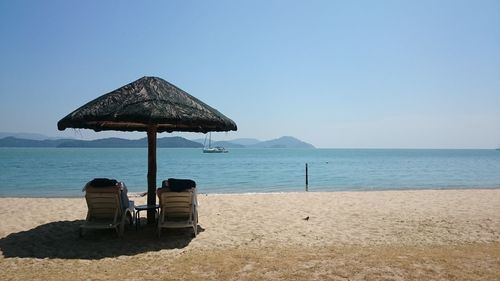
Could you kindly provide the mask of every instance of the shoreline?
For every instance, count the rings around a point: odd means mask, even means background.
[[[358,189],[354,190],[350,189],[343,190],[314,190],[304,191],[306,190],[298,191],[283,191],[241,192],[219,193],[215,193],[199,192],[198,195],[209,196],[218,195],[216,196],[237,195],[249,195],[272,194],[289,194],[326,193],[347,193],[352,192],[356,193],[375,192],[400,192],[409,191],[413,192],[418,191],[449,191],[476,190],[496,190],[500,189],[500,186],[496,187],[444,187],[422,188],[402,188],[372,189]],[[65,195],[57,196],[53,195],[41,196],[22,196],[0,195],[0,199],[18,198],[35,199],[76,199],[85,197],[85,193],[82,191],[80,195],[70,196]],[[137,198],[146,191],[141,192],[129,191],[128,194],[130,198]]]
[[[294,279],[307,280],[344,279],[369,279],[373,280],[404,279],[438,280],[447,279],[473,280],[478,279],[497,280],[500,276],[500,189],[462,189],[458,190],[409,190],[364,192],[308,192],[282,193],[199,195],[199,235],[194,239],[190,229],[165,231],[161,238],[157,238],[154,227],[148,227],[142,214],[143,225],[137,230],[130,226],[120,240],[113,231],[97,231],[86,234],[84,238],[78,238],[78,227],[85,218],[87,208],[84,198],[0,198],[0,212],[3,216],[0,232],[0,266],[9,280],[31,280],[35,279],[62,280],[110,279],[157,280],[161,275],[172,279],[205,280],[210,279],[283,280]],[[146,197],[136,197],[136,205],[145,203]]]

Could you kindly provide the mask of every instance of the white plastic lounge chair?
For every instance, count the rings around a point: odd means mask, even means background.
[[[80,236],[83,236],[83,231],[87,229],[115,229],[119,237],[123,236],[125,224],[128,223],[133,224],[133,218],[135,218],[133,201],[128,201],[130,202],[129,206],[125,208],[122,206],[121,193],[122,192],[118,186],[111,187],[87,188],[85,197],[87,202],[88,210],[85,223],[80,226]]]
[[[157,232],[159,238],[161,235],[161,228],[187,228],[189,227],[193,229],[193,236],[196,238],[197,232],[198,219],[196,189],[194,188],[179,192],[171,191],[165,188],[165,192],[159,189],[158,195],[160,203],[160,213]]]

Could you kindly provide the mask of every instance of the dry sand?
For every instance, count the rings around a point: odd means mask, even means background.
[[[199,195],[199,235],[193,239],[189,230],[168,230],[158,240],[152,227],[142,226],[138,232],[133,227],[126,230],[124,238],[118,239],[113,231],[91,231],[83,239],[78,237],[78,227],[87,212],[84,198],[30,198],[0,198],[0,280],[293,280],[500,280],[500,189],[485,190],[452,190],[302,193]],[[145,198],[136,197],[136,204],[144,203]]]

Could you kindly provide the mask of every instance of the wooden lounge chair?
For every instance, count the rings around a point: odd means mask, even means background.
[[[93,187],[87,187],[85,196],[88,208],[87,216],[85,223],[80,226],[80,236],[83,236],[83,231],[89,229],[115,229],[119,237],[123,236],[125,224],[128,223],[133,224],[133,218],[135,218],[133,201],[128,207],[123,207],[121,196],[121,190],[119,186],[113,186],[109,187],[101,187],[97,188]]]
[[[161,237],[161,228],[193,228],[193,236],[196,237],[197,233],[198,218],[197,207],[196,189],[194,188],[179,192],[172,191],[167,188],[162,188],[158,190],[158,195],[160,203],[160,212],[157,231],[158,237]]]

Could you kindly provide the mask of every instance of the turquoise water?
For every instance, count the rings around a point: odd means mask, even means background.
[[[500,151],[492,150],[404,150],[314,149],[233,149],[227,154],[203,154],[200,149],[171,149],[161,148],[157,150],[158,182],[169,177],[194,179],[198,184],[199,191],[203,193],[227,193],[301,191],[305,189],[305,162],[309,165],[309,191],[367,190],[457,188],[500,188]],[[33,196],[40,197],[63,196],[81,196],[81,188],[88,181],[96,177],[108,177],[124,181],[131,192],[141,192],[146,190],[147,182],[147,149],[143,148],[98,148],[0,148],[0,196]]]

